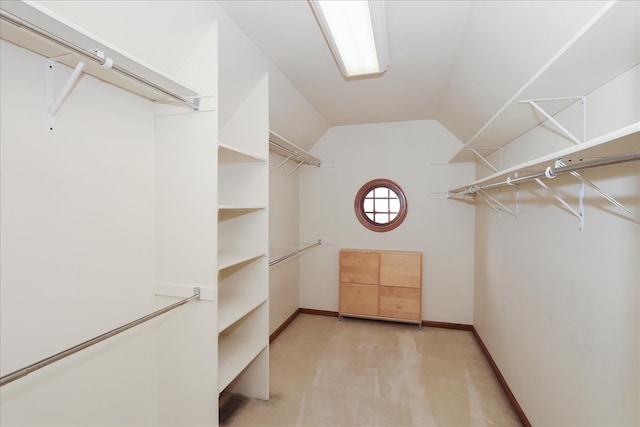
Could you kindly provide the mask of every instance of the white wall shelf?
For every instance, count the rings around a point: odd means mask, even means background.
[[[218,254],[218,270],[221,270],[232,267],[239,264],[267,255],[267,252],[263,251],[256,251],[252,252],[246,251],[220,251]]]
[[[228,211],[251,212],[266,209],[266,205],[219,205],[218,209],[222,211]]]
[[[449,162],[473,162],[477,160],[471,149],[482,149],[485,156],[543,122],[546,118],[537,113],[529,105],[519,104],[523,100],[533,99],[573,97],[586,95],[640,63],[640,38],[637,27],[639,3],[622,1],[608,4],[515,94],[463,147]],[[545,110],[552,116],[577,101],[573,99],[544,104]]]
[[[269,160],[262,156],[243,150],[239,149],[227,144],[219,143],[219,163],[245,163],[262,162],[266,162]]]
[[[549,166],[553,166],[556,160],[579,156],[589,158],[618,155],[640,150],[640,121],[633,124],[585,142],[514,166],[488,176],[473,182],[467,185],[449,190],[449,193],[458,193],[466,190],[470,188],[504,180],[518,172],[529,171],[539,171],[544,169]]]
[[[219,299],[221,308],[218,314],[218,331],[221,333],[255,309],[266,302],[266,297],[254,296],[248,297],[242,294],[229,291],[225,292],[220,290],[218,299]]]
[[[16,1],[2,2],[2,20],[0,20],[2,38],[15,44],[74,68],[82,61],[86,61],[83,72],[150,100],[169,104],[197,106],[198,93],[176,81],[171,77],[77,26],[36,3],[28,3]]]
[[[260,339],[254,339],[241,336],[231,335],[224,335],[219,340],[219,384],[218,382],[219,393],[229,386],[234,379],[264,350],[268,347],[268,340]]]

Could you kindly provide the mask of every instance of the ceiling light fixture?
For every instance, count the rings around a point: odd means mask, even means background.
[[[350,1],[320,0],[309,0],[309,2],[341,71],[345,77],[361,76],[384,73],[388,67],[388,54],[384,2],[380,0],[367,1],[363,0]]]

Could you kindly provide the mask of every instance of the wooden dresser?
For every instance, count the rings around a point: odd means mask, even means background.
[[[348,316],[374,318],[416,323],[421,325],[422,319],[422,252],[409,251],[367,250],[353,249],[340,249],[340,293],[339,312],[340,318]]]

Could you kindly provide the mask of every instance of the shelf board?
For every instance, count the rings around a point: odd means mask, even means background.
[[[529,171],[539,171],[543,170],[548,166],[553,166],[556,160],[578,155],[585,157],[599,157],[623,154],[629,151],[625,148],[628,142],[635,144],[635,149],[640,151],[640,122],[635,123],[586,142],[546,155],[524,163],[519,164],[476,181],[468,185],[449,190],[450,193],[460,192],[470,187],[497,182],[505,179],[516,172]]]
[[[477,160],[470,149],[487,149],[481,154],[488,155],[493,150],[510,142],[543,122],[545,118],[533,110],[531,106],[518,101],[534,99],[585,96],[609,81],[629,70],[640,63],[640,36],[638,32],[637,19],[640,2],[618,2],[602,9],[600,14],[594,18],[579,32],[491,118],[464,146],[449,162],[473,162]],[[552,116],[577,101],[554,102],[541,104]]]
[[[218,218],[219,224],[224,221],[243,216],[266,210],[266,206],[254,205],[219,205],[218,210]]]
[[[267,162],[268,158],[238,149],[232,146],[222,143],[218,143],[219,151],[219,157],[218,159],[219,163],[246,163]]]
[[[177,82],[173,78],[68,21],[38,4],[21,2],[2,2],[2,9],[22,20],[70,43],[87,52],[97,49],[104,52],[106,58],[112,59],[114,65],[138,76],[174,94],[186,99],[199,97],[195,91]],[[60,44],[47,39],[31,31],[25,26],[19,27],[4,20],[0,20],[2,39],[3,39],[48,58],[60,57],[56,61],[74,68],[81,59],[86,64],[83,72],[128,91],[153,101],[172,104],[181,105],[162,92],[135,80],[113,69],[102,68],[98,63]]]
[[[247,261],[268,255],[266,251],[239,251],[220,251],[218,254],[218,270],[222,270]]]
[[[218,206],[218,210],[233,211],[256,211],[265,209],[268,207],[265,205],[254,205],[232,204],[222,204]]]
[[[260,295],[242,294],[231,292],[220,292],[218,295],[218,332],[220,333],[267,301],[266,297],[261,297]]]
[[[252,339],[245,336],[225,335],[220,338],[218,350],[218,391],[221,392],[268,346],[268,339]]]

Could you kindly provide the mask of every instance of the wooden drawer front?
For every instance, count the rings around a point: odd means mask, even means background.
[[[340,313],[373,316],[378,316],[378,285],[368,285],[348,283],[340,283]]]
[[[380,254],[380,284],[388,286],[399,286],[417,288],[421,288],[422,253],[416,253],[400,252],[396,253],[384,252]]]
[[[421,304],[421,293],[420,289],[383,286],[379,286],[379,315],[385,317],[410,320],[421,320],[421,314],[420,310]]]
[[[378,284],[379,264],[379,257],[378,253],[341,251],[340,256],[340,282],[349,283],[374,284]]]

